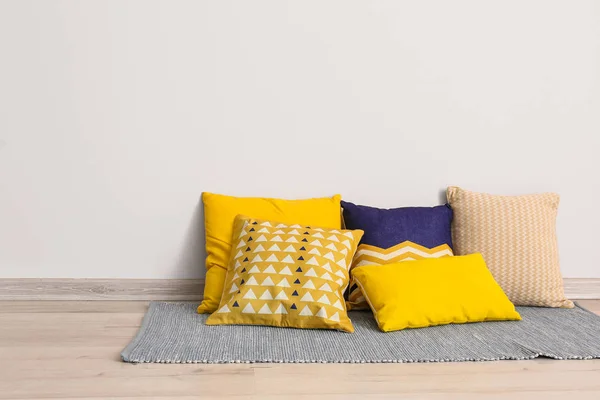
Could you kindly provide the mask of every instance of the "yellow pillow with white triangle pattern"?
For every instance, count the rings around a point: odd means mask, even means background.
[[[348,316],[343,295],[349,283],[349,268],[358,244],[363,234],[362,230],[339,230],[286,224],[237,216],[234,223],[233,245],[223,292],[218,310],[207,318],[206,325],[240,324],[245,325],[265,325],[281,327],[334,329],[349,332],[355,331]]]

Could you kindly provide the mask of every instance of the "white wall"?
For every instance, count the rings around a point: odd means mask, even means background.
[[[567,277],[600,277],[600,263],[591,251],[600,243],[600,161],[600,3],[593,1],[313,1],[256,0],[250,1],[48,1],[1,0],[0,5],[0,277],[196,278],[203,275],[202,212],[198,204],[201,191],[296,198],[341,193],[350,201],[381,206],[433,205],[440,201],[440,192],[449,184],[501,194],[555,191],[563,195],[558,219],[562,269]]]

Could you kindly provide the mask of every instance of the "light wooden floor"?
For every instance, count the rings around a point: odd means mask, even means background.
[[[140,398],[167,399],[375,399],[465,399],[508,398],[515,399],[600,399],[600,360],[584,361],[555,361],[547,360],[486,362],[480,363],[338,365],[329,364],[273,365],[191,365],[127,364],[120,361],[119,353],[138,330],[148,302],[54,302],[24,301],[20,302],[0,302],[0,399],[35,399],[58,398],[100,399],[111,398],[127,399]],[[600,300],[586,300],[582,304],[600,315]]]

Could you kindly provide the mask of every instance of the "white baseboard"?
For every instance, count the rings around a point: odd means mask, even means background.
[[[157,280],[151,279],[0,279],[0,300],[159,300],[190,301],[202,299],[204,284],[204,279],[161,279]]]
[[[600,299],[600,278],[565,278],[564,281],[565,289],[565,293],[568,299]]]
[[[0,300],[126,300],[198,301],[202,299],[204,279],[161,280],[147,279],[0,279]],[[567,297],[571,299],[600,299],[600,278],[565,278],[565,292]]]

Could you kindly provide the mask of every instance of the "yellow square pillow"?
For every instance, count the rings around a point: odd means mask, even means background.
[[[223,294],[218,310],[207,319],[207,325],[243,324],[285,327],[335,329],[353,333],[353,327],[347,315],[343,294],[348,285],[350,264],[364,231],[357,230],[326,229],[296,224],[290,225],[238,216],[234,225],[234,244],[229,263]]]
[[[513,305],[496,282],[489,271],[481,254],[409,261],[379,266],[362,266],[353,270],[353,277],[363,292],[374,314],[380,329],[385,332],[413,328],[417,328],[454,323],[507,320],[521,320],[520,316]]]
[[[232,230],[235,217],[239,214],[250,215],[256,218],[274,220],[289,224],[297,223],[302,225],[327,227],[337,229],[341,227],[340,195],[336,195],[330,198],[319,198],[300,200],[288,200],[265,198],[249,198],[228,196],[204,192],[202,196],[204,208],[206,241],[206,275],[203,301],[198,309],[198,313],[211,313],[216,310],[221,298],[232,240]]]

